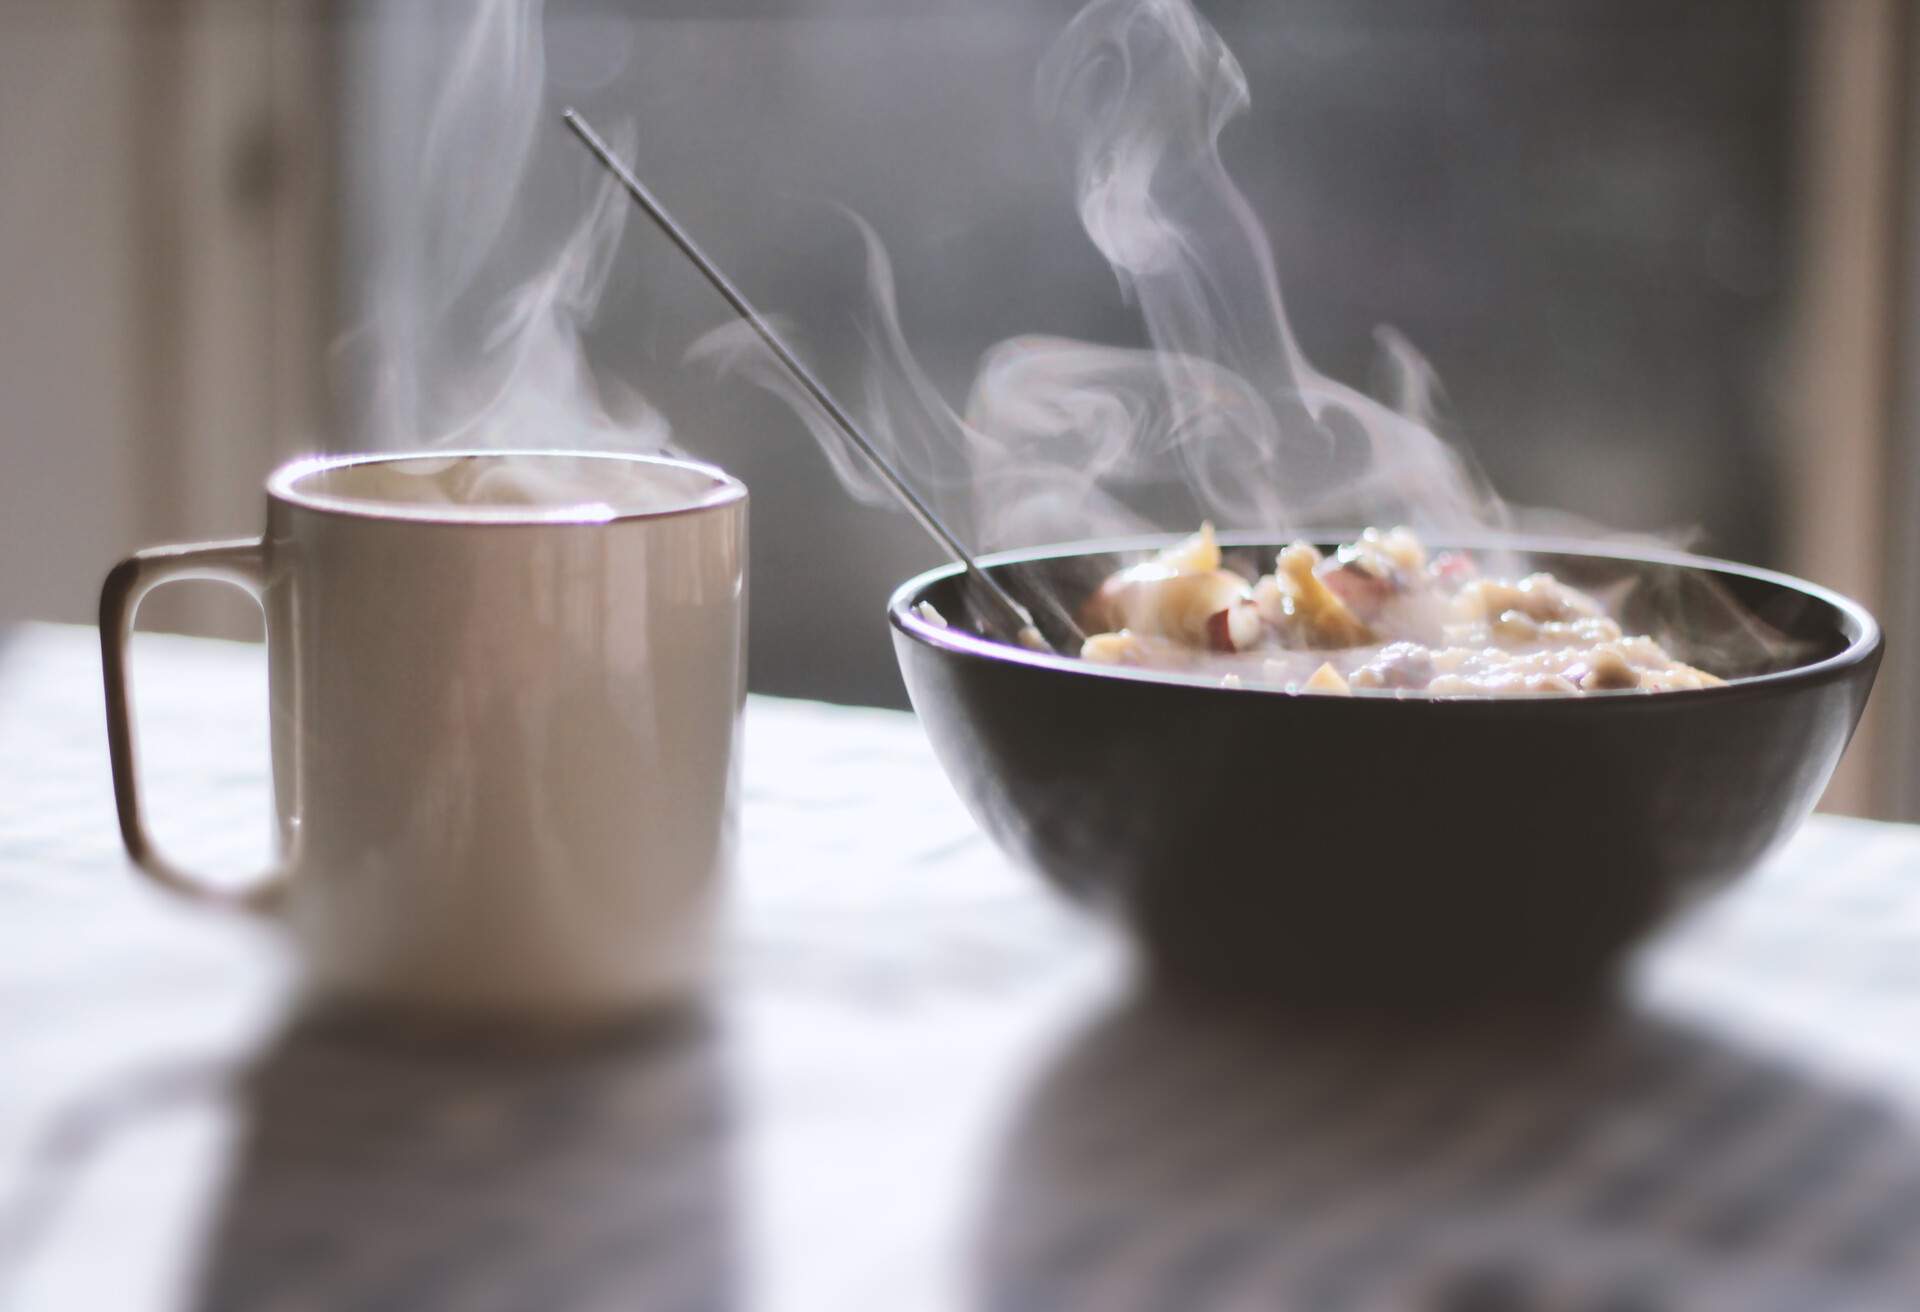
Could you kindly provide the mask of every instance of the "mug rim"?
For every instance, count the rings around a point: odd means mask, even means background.
[[[744,502],[749,494],[744,482],[715,465],[679,456],[571,448],[508,447],[504,448],[417,449],[298,457],[279,466],[267,477],[265,489],[270,501],[311,513],[372,521],[458,527],[596,527],[626,522],[668,519],[711,511]],[[662,467],[694,473],[712,481],[709,490],[684,504],[623,510],[602,504],[490,507],[399,503],[318,494],[298,487],[302,481],[320,473],[362,465],[399,463],[404,461],[508,456],[598,459]]]

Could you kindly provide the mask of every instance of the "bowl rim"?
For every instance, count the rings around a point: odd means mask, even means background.
[[[1260,685],[1226,688],[1215,677],[1108,665],[1006,644],[926,621],[914,608],[930,587],[966,572],[959,562],[943,564],[907,579],[894,590],[888,602],[888,620],[898,633],[928,647],[968,659],[1077,676],[1176,687],[1236,696],[1267,694],[1333,705],[1414,704],[1431,707],[1528,708],[1598,705],[1674,706],[1704,699],[1722,701],[1788,684],[1827,681],[1877,659],[1884,641],[1881,627],[1865,606],[1830,588],[1782,572],[1668,548],[1616,545],[1541,535],[1464,532],[1440,535],[1432,545],[1439,549],[1508,550],[1680,567],[1747,578],[1784,588],[1828,605],[1855,629],[1845,649],[1812,663],[1728,680],[1719,686],[1648,694],[1631,689],[1572,696],[1429,695],[1400,691],[1359,690],[1344,698]],[[978,555],[977,562],[988,568],[1111,553],[1159,551],[1188,537],[1190,533],[1162,533],[1049,544]],[[1230,530],[1215,534],[1222,548],[1272,547],[1277,535],[1263,530]],[[1359,530],[1313,529],[1292,536],[1292,540],[1349,542]]]

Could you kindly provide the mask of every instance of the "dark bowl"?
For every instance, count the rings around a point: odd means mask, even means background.
[[[1392,1003],[1587,993],[1611,979],[1630,948],[1677,907],[1744,874],[1804,820],[1834,770],[1864,706],[1881,654],[1880,628],[1862,607],[1828,590],[1784,575],[1679,553],[1620,552],[1532,540],[1518,545],[1538,567],[1583,587],[1630,584],[1617,604],[1623,624],[1734,678],[1725,686],[1697,691],[1520,699],[1302,695],[1084,663],[996,643],[971,632],[963,577],[951,566],[907,581],[889,603],[894,644],[909,693],[943,767],[972,813],[1003,850],[1074,899],[1119,916],[1156,974],[1177,985],[1319,1003]],[[1175,539],[1054,547],[990,557],[983,563],[1017,595],[1083,598],[1106,573]],[[1713,595],[1730,596],[1783,640],[1768,654],[1733,642]],[[1270,562],[1280,543],[1224,534],[1230,560]],[[1669,622],[1679,597],[1712,649],[1682,639]],[[924,600],[954,624],[944,629],[916,612]]]

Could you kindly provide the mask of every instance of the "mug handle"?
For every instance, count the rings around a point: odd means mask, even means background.
[[[259,911],[270,910],[285,884],[285,870],[272,871],[239,890],[218,889],[175,865],[157,849],[145,827],[139,795],[126,662],[127,648],[137,610],[145,595],[162,584],[193,579],[214,580],[237,586],[263,604],[266,570],[266,546],[262,538],[144,549],[121,561],[109,572],[101,591],[99,621],[111,765],[120,830],[128,854],[139,869],[162,886],[196,901]]]

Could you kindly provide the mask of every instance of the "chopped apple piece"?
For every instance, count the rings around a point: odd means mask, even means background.
[[[1332,648],[1359,647],[1373,640],[1372,632],[1315,572],[1322,558],[1321,553],[1308,543],[1300,542],[1283,549],[1277,557],[1275,577],[1288,596],[1291,623],[1310,646]]]
[[[1082,659],[1103,664],[1134,664],[1139,662],[1143,654],[1143,645],[1135,635],[1126,631],[1095,634],[1087,638],[1083,644],[1081,654]]]
[[[1347,682],[1329,662],[1323,662],[1303,686],[1303,691],[1316,694],[1346,696],[1351,694],[1351,690]]]

